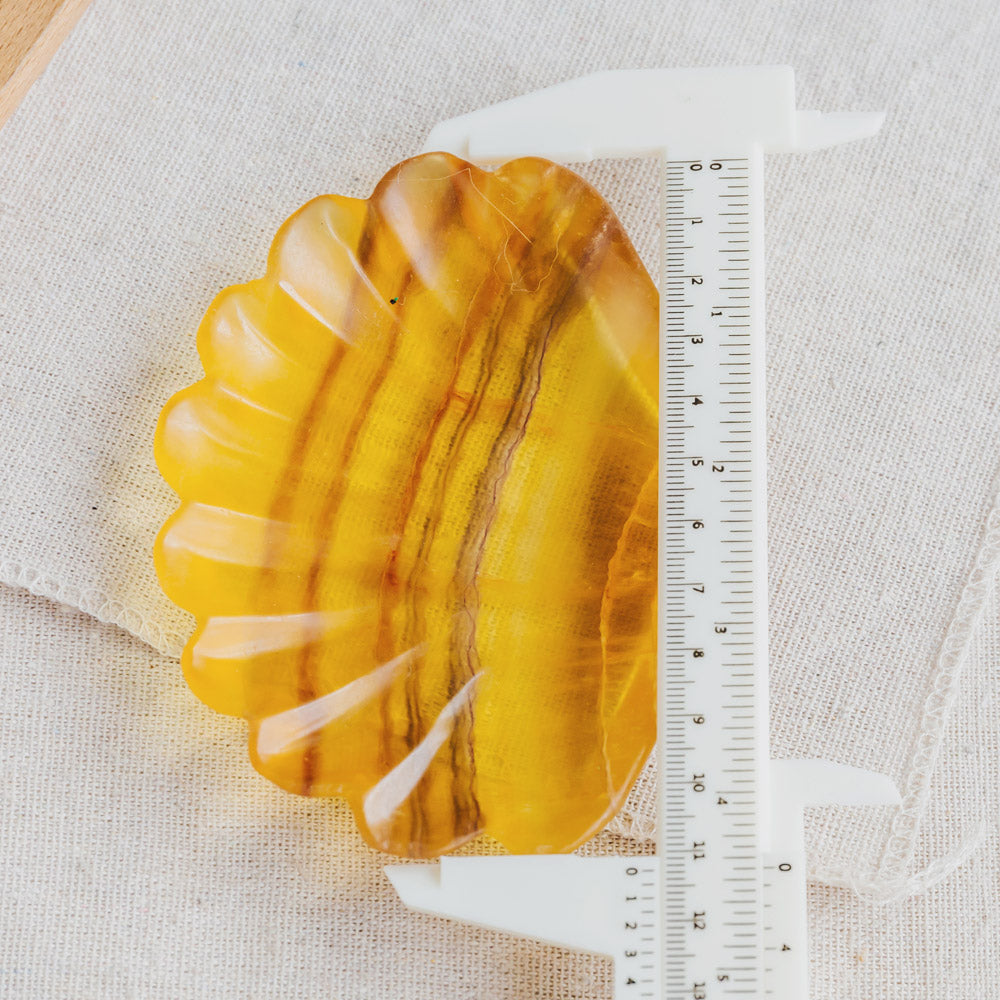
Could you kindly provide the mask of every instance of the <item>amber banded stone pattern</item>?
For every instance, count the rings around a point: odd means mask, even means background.
[[[264,277],[223,291],[210,306],[197,337],[206,377],[168,402],[156,432],[156,456],[163,475],[182,501],[158,537],[154,558],[164,590],[198,620],[182,659],[189,686],[209,707],[249,720],[252,764],[267,778],[300,795],[346,797],[369,844],[404,857],[434,857],[486,832],[514,852],[567,851],[596,833],[619,809],[654,741],[658,295],[621,226],[602,197],[575,173],[542,159],[517,159],[491,173],[438,152],[407,160],[391,169],[368,200],[323,195],[286,221],[273,243]]]

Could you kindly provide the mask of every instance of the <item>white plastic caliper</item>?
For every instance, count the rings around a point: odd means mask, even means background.
[[[386,870],[401,898],[411,908],[614,958],[614,1000],[719,1000],[730,996],[803,1000],[809,995],[802,808],[822,804],[896,804],[899,794],[887,777],[819,760],[768,761],[765,400],[764,396],[762,166],[763,152],[809,151],[873,135],[882,123],[882,113],[824,113],[795,111],[793,71],[786,66],[708,69],[614,71],[587,76],[444,122],[433,130],[425,146],[487,165],[530,154],[566,163],[605,157],[657,156],[662,164],[658,661],[658,856],[583,858],[572,855],[444,858],[439,864],[394,866]]]

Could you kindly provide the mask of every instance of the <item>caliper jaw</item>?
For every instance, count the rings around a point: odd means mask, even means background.
[[[584,858],[572,855],[447,857],[436,863],[387,866],[386,872],[401,900],[411,909],[576,950],[603,954],[617,960],[633,945],[627,926],[631,912],[627,904],[631,891],[647,897],[655,911],[660,859],[652,856]],[[857,768],[821,760],[774,760],[770,762],[770,849],[763,855],[765,987],[774,1000],[801,1000],[808,996],[808,945],[806,895],[806,866],[803,819],[805,807],[826,805],[887,806],[899,804],[899,793],[889,777]],[[654,911],[648,924],[649,936],[662,939],[659,913]],[[614,975],[615,1000],[631,997],[621,976]]]
[[[825,113],[795,110],[794,71],[787,66],[604,71],[568,81],[442,122],[430,132],[423,151],[445,151],[481,164],[495,164],[519,156],[540,156],[563,163],[586,162],[596,158],[626,158],[662,155],[666,149],[671,157],[702,156],[706,148],[744,148],[757,144],[766,152],[811,151],[875,135],[885,118],[882,112]]]

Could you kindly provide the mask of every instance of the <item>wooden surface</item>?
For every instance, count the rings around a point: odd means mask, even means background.
[[[0,0],[0,128],[5,123],[35,80],[39,76],[86,7],[89,0]]]

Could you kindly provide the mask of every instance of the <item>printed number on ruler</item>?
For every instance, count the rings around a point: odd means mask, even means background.
[[[755,755],[754,571],[754,532],[752,440],[750,158],[667,162],[665,248],[666,298],[665,348],[667,352],[664,417],[668,485],[664,503],[666,578],[661,611],[666,648],[665,787],[667,799],[663,887],[666,997],[696,1000],[747,992],[747,985],[759,982],[760,887],[757,778]]]
[[[657,880],[657,867],[649,863],[649,858],[636,857],[625,862],[622,922],[625,932],[625,946],[617,957],[616,973],[627,990],[625,996],[634,996],[641,1000],[658,1000],[657,964],[659,960],[658,940],[660,929],[656,906]]]

